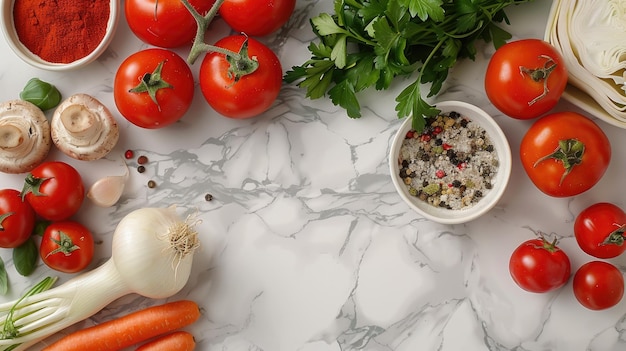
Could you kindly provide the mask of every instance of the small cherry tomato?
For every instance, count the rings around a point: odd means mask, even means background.
[[[521,162],[526,173],[537,188],[546,194],[555,197],[567,197],[577,195],[590,189],[601,179],[609,165],[611,157],[611,146],[609,140],[600,127],[587,117],[574,112],[558,112],[541,117],[528,129],[521,142],[520,149]]]
[[[230,62],[226,55],[212,51],[206,55],[200,67],[199,80],[201,90],[206,100],[213,109],[224,116],[239,119],[255,117],[269,109],[276,99],[282,86],[282,70],[280,62],[274,52],[259,41],[240,35],[226,37],[218,41],[215,45],[229,50],[233,52],[241,52],[241,56],[258,63],[258,67],[250,73],[248,71],[255,63],[250,61]]]
[[[496,50],[488,64],[485,79],[485,90],[488,97],[495,107],[508,116],[518,119],[530,119],[538,117],[550,111],[558,102],[567,84],[568,74],[565,63],[561,55],[551,44],[539,39],[524,39],[507,43]]]
[[[574,276],[573,283],[573,289],[576,299],[585,307],[592,310],[602,310],[614,306],[621,301],[624,293],[624,279],[621,271],[611,264],[603,261],[592,261],[585,264],[578,269]]]
[[[219,13],[226,23],[237,32],[243,33],[250,36],[264,36],[273,33],[286,23],[289,19],[295,7],[296,0],[225,0],[220,7]]]
[[[191,45],[195,37],[197,29],[197,24],[190,12],[180,0],[124,0],[125,17],[132,32],[141,40],[152,45],[165,48],[174,48],[186,45]],[[210,10],[214,2],[213,0],[190,0],[189,3],[199,14],[203,15]]]
[[[46,227],[40,245],[40,255],[44,263],[51,268],[58,271],[68,273],[75,273],[84,269],[91,263],[94,252],[94,241],[91,232],[84,226],[78,222],[70,221],[61,221],[57,222],[53,222]]]
[[[187,111],[191,105],[194,93],[194,79],[190,68],[184,59],[174,52],[169,50],[157,48],[151,48],[134,53],[124,60],[119,67],[115,76],[114,85],[114,100],[119,111],[127,120],[136,125],[143,128],[153,129],[165,127],[179,120]]]
[[[78,212],[84,200],[85,192],[83,181],[81,176],[77,170],[69,164],[58,161],[50,161],[41,164],[35,168],[26,176],[24,186],[21,195],[32,207],[36,214],[47,220],[56,221],[67,219]]]
[[[34,211],[28,202],[22,200],[19,191],[14,189],[2,189],[0,192],[0,247],[5,248],[14,248],[19,246],[25,242],[31,235],[35,224],[35,215]]]
[[[626,213],[619,207],[610,203],[596,203],[583,210],[576,218],[574,225],[574,231],[577,242],[583,251],[592,256],[599,258],[612,258],[621,255],[626,249],[624,244],[626,228]]]
[[[556,246],[556,242],[549,242],[542,238],[525,241],[516,248],[511,255],[509,263],[509,270],[512,277],[516,284],[526,291],[537,293],[542,293],[554,290],[566,284],[571,274],[571,270],[570,261],[566,253]]]

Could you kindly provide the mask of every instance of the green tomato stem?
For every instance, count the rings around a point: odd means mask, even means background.
[[[205,34],[208,27],[213,19],[217,14],[220,7],[225,0],[217,0],[213,5],[206,15],[202,16],[191,5],[188,0],[181,0],[184,5],[194,18],[197,24],[197,30],[187,61],[192,66],[202,53],[211,52],[219,53],[225,55],[230,65],[229,74],[236,83],[242,76],[253,73],[257,69],[259,64],[257,60],[248,56],[247,43],[247,39],[243,44],[238,53],[237,52],[213,45],[208,44],[204,42]]]
[[[213,5],[206,15],[202,16],[189,2],[188,0],[181,0],[184,5],[196,21],[197,27],[196,35],[193,42],[192,47],[188,56],[187,61],[190,64],[194,64],[198,57],[205,52],[217,52],[236,59],[240,58],[239,54],[235,52],[222,48],[207,44],[204,41],[205,34],[211,22],[217,14],[220,7],[225,0],[217,0]]]

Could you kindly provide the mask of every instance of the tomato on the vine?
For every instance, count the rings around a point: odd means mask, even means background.
[[[2,189],[0,192],[0,248],[14,248],[24,243],[30,236],[33,230],[35,223],[35,215],[34,211],[28,202],[22,200],[19,191],[14,189]]]
[[[23,188],[21,194],[22,199],[27,201],[32,207],[36,214],[47,220],[56,221],[67,219],[76,213],[80,208],[84,200],[85,192],[83,181],[81,176],[77,170],[69,164],[59,161],[49,161],[41,164],[35,168],[26,176]]]
[[[67,273],[75,273],[84,269],[91,263],[94,252],[94,242],[92,234],[84,225],[74,221],[60,221],[49,224],[44,231],[40,246],[40,256],[46,265],[55,270]]]
[[[588,118],[575,112],[557,112],[539,118],[528,130],[521,141],[520,150],[521,162],[531,181],[545,194],[556,197],[565,197],[577,195],[590,189],[601,179],[609,165],[611,157],[611,146],[609,140],[600,127]]]
[[[496,50],[488,64],[485,79],[485,88],[487,96],[494,106],[507,115],[517,119],[530,119],[538,117],[550,111],[558,102],[566,86],[568,78],[568,73],[562,55],[550,44],[540,39],[524,39],[507,43]]]
[[[603,203],[594,204],[581,211],[576,218],[574,225],[574,231],[577,242],[582,250],[588,254],[598,258],[613,258],[622,254],[626,249],[624,244],[626,233],[626,213],[619,207],[611,203]]]
[[[236,31],[252,36],[264,36],[272,33],[276,31],[288,21],[294,10],[296,2],[295,0],[225,0],[220,7],[219,14],[230,27]]]
[[[124,4],[125,16],[130,29],[138,38],[146,43],[156,46],[166,48],[174,48],[186,45],[191,45],[195,37],[197,29],[197,23],[189,11],[180,0],[126,0]],[[190,4],[199,14],[203,15],[210,10],[215,0],[189,0]]]
[[[219,40],[215,45],[239,54],[244,59],[237,62],[232,58],[221,53],[211,52],[206,55],[200,67],[199,78],[201,90],[205,98],[212,108],[223,116],[240,119],[254,117],[269,109],[278,96],[282,83],[282,69],[279,59],[272,50],[257,40],[241,35],[232,35]]]
[[[566,253],[557,246],[555,242],[549,242],[542,238],[526,240],[516,248],[511,255],[509,263],[509,271],[515,283],[523,289],[530,292],[541,293],[547,292],[558,288],[564,285],[569,279],[571,272],[571,268],[570,261]]]
[[[612,264],[602,261],[592,261],[585,264],[578,269],[574,276],[573,283],[573,291],[576,298],[584,307],[593,310],[602,310],[614,306],[621,301],[624,293],[624,279],[620,270]]]
[[[179,120],[187,111],[191,105],[194,93],[194,79],[190,67],[182,57],[170,50],[158,48],[151,48],[134,53],[124,60],[119,67],[115,76],[114,85],[114,99],[119,112],[132,123],[143,128],[153,129],[165,127]]]

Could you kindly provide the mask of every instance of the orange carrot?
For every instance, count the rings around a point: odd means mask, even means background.
[[[187,300],[181,300],[147,308],[88,328],[71,333],[44,349],[43,351],[80,351],[84,350],[95,351],[111,351],[120,350],[160,335],[165,334],[186,326],[196,321],[200,315],[199,307],[195,302]]]
[[[161,336],[156,339],[145,344],[136,349],[136,351],[193,351],[195,348],[195,341],[193,336],[191,333],[184,331],[178,331]]]

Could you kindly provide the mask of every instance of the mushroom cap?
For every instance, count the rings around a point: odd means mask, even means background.
[[[56,109],[51,120],[51,134],[53,143],[65,154],[75,159],[88,161],[100,159],[109,153],[115,146],[119,138],[119,128],[115,119],[107,107],[95,98],[87,94],[75,94],[63,101]]]
[[[29,172],[46,159],[52,144],[51,139],[50,125],[44,113],[35,105],[29,102],[20,100],[11,100],[0,104],[0,171],[13,174]]]

